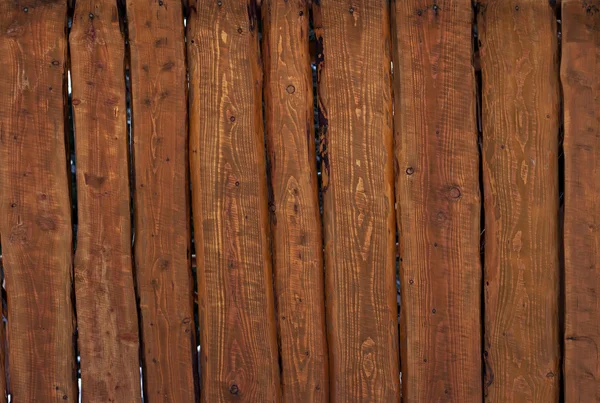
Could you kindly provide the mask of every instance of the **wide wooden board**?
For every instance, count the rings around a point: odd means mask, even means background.
[[[403,402],[432,402],[442,401],[469,402],[482,401],[481,354],[481,287],[480,236],[481,202],[479,182],[479,154],[477,141],[475,80],[472,62],[472,34],[473,12],[471,0],[452,0],[437,4],[422,0],[396,0],[393,7],[394,33],[395,156],[397,160],[396,197],[399,212],[398,221],[401,264],[401,343]]]
[[[559,358],[560,346],[559,342],[558,185],[558,140],[559,114],[558,55],[556,17],[549,2],[534,0],[488,0],[479,5],[478,20],[482,78],[483,164],[485,227],[485,266],[484,277],[485,331],[484,337],[485,391],[487,402],[554,402],[558,400],[560,377]]]
[[[270,402],[280,401],[280,386],[269,232],[269,220],[262,108],[262,73],[259,55],[257,4],[252,0],[231,2],[225,1],[201,0],[191,6],[187,36],[190,85],[190,159],[194,223],[197,258],[201,352],[200,357],[202,379],[201,398],[203,402],[227,401]]]

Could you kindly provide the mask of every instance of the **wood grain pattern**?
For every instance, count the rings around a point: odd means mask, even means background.
[[[309,48],[309,8],[306,0],[266,0],[262,2],[263,32],[263,53],[265,76],[264,88],[267,140],[273,197],[272,201],[275,212],[272,220],[275,286],[282,372],[282,392],[285,402],[327,402],[329,395],[328,364],[325,325],[324,282],[322,231],[319,207],[315,147],[312,78]]]
[[[280,399],[279,373],[269,232],[269,220],[262,110],[262,76],[259,54],[257,10],[254,1],[224,1],[202,0],[192,5],[188,25],[188,53],[190,84],[190,156],[194,222],[198,269],[199,311],[201,335],[202,402],[220,401],[273,402]]]
[[[190,245],[190,223],[188,199],[189,185],[188,181],[186,69],[182,4],[180,0],[168,0],[149,2],[141,0],[127,0],[127,7],[132,95],[133,125],[132,139],[133,143],[135,184],[135,253],[137,289],[140,300],[140,305],[146,402],[196,402],[197,366]]]
[[[481,294],[480,229],[481,200],[479,185],[479,157],[477,139],[475,81],[472,60],[472,30],[473,14],[471,0],[450,0],[437,5],[425,0],[408,0],[394,2],[394,34],[395,155],[398,163],[396,187],[400,241],[402,301],[401,308],[402,393],[404,402],[473,402],[482,400],[481,351]]]
[[[597,203],[600,193],[600,86],[598,50],[600,46],[600,2],[563,0],[562,5],[562,50],[561,77],[564,100],[565,203],[564,236],[565,258],[565,299],[564,384],[565,402],[591,402],[600,400],[600,368],[598,361],[600,310],[598,303],[598,293],[600,289],[600,236],[598,229],[600,214],[597,209]]]
[[[558,233],[558,143],[559,101],[556,16],[548,2],[533,0],[489,0],[479,5],[478,23],[479,27],[482,76],[484,202],[485,212],[485,324],[484,347],[486,401],[498,402],[557,402],[560,382],[558,305],[559,297]]]
[[[72,234],[65,144],[63,91],[67,45],[66,30],[67,6],[65,1],[33,1],[11,0],[0,2],[0,94],[0,231],[2,235],[2,249],[7,291],[9,320],[7,330],[9,343],[10,385],[13,402],[73,402],[77,399],[75,360],[73,305],[71,300],[72,280]]]
[[[315,27],[322,47],[317,57],[320,63],[318,90],[319,98],[324,204],[324,232],[325,246],[327,325],[330,366],[330,398],[332,402],[399,402],[398,326],[396,292],[393,131],[391,76],[391,46],[389,32],[389,4],[383,1],[361,0],[349,4],[344,0],[322,0],[319,7],[313,2],[313,12],[317,15]]]
[[[70,40],[72,93],[75,127],[75,144],[77,167],[78,228],[75,261],[75,281],[83,402],[97,402],[118,401],[141,402],[139,366],[139,345],[137,313],[132,266],[129,179],[124,64],[124,41],[120,30],[117,3],[112,0],[77,0]]]

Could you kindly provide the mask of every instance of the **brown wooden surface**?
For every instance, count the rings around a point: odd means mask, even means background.
[[[481,352],[481,294],[480,229],[481,202],[479,184],[479,155],[477,142],[475,81],[472,63],[472,30],[473,14],[471,0],[450,0],[434,6],[426,0],[396,1],[392,9],[394,14],[395,146],[398,169],[396,188],[400,242],[402,299],[401,308],[401,343],[403,402],[432,402],[442,401],[469,402],[482,401]]]
[[[190,233],[188,197],[186,69],[182,5],[180,0],[163,0],[162,4],[138,0],[127,0],[127,7],[132,95],[133,125],[133,143],[135,182],[135,265],[140,305],[146,402],[192,402],[196,400],[196,346],[193,304],[193,281],[191,273]]]
[[[127,126],[126,121],[126,103],[124,68],[124,41],[120,30],[117,3],[112,0],[77,0],[69,42],[71,59],[72,99],[74,112],[77,173],[78,228],[75,261],[75,284],[83,402],[140,401],[139,348],[137,314],[132,268]]]
[[[30,1],[12,0],[0,2],[0,100],[0,227],[8,303],[8,325],[10,384],[13,402],[75,402],[77,397],[75,363],[73,306],[71,300],[72,278],[72,237],[64,126],[63,89],[67,48],[66,28],[67,4],[63,1]]]
[[[309,48],[309,8],[305,0],[264,0],[262,4],[263,30],[263,54],[265,77],[264,84],[266,127],[272,189],[273,193],[272,203],[275,213],[272,220],[275,284],[282,376],[282,393],[285,402],[327,402],[329,395],[328,366],[325,327],[324,282],[321,218],[319,208],[314,125],[312,75]]]
[[[600,290],[600,236],[598,229],[600,214],[597,207],[600,194],[600,144],[598,139],[600,135],[600,86],[598,50],[600,46],[600,4],[591,2],[585,7],[581,1],[564,0],[562,4],[562,49],[561,78],[564,97],[565,206],[564,235],[565,257],[565,300],[564,381],[565,402],[591,402],[600,400],[600,367],[598,363],[598,346],[600,342],[600,308],[597,303]]]
[[[317,56],[319,63],[319,98],[324,204],[324,225],[326,281],[327,326],[330,366],[330,395],[333,402],[399,401],[398,325],[396,292],[395,235],[392,96],[391,85],[391,46],[389,32],[389,4],[384,1],[360,0],[350,4],[343,0],[322,0],[319,7],[313,2],[313,10],[317,17],[315,25],[322,48]]]
[[[269,221],[262,112],[262,74],[260,64],[256,4],[252,1],[224,1],[202,0],[192,6],[188,26],[188,57],[190,73],[190,157],[195,237],[198,260],[198,282],[201,346],[202,402],[226,401],[269,402],[279,401],[280,387],[269,233]]]
[[[486,400],[494,402],[554,402],[558,400],[560,376],[558,306],[559,299],[558,228],[558,141],[559,101],[556,16],[548,2],[533,0],[488,0],[479,6],[478,22],[481,45],[480,49],[483,80],[483,160],[485,211],[485,331],[484,348]]]
[[[1,324],[0,322],[0,402],[7,402],[7,388],[6,357],[6,352],[7,346],[6,333],[4,321],[3,319]]]

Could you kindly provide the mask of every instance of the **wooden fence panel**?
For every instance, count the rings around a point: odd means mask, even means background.
[[[11,0],[0,2],[0,94],[0,204],[0,227],[8,303],[8,331],[11,394],[13,402],[75,402],[77,395],[75,361],[73,308],[71,300],[72,278],[72,232],[65,146],[63,91],[67,42],[66,31],[67,5],[64,1],[34,1]]]
[[[305,1],[265,0],[262,5],[263,27],[263,55],[265,70],[264,92],[267,141],[273,197],[272,204],[275,211],[272,221],[276,301],[282,372],[282,391],[285,402],[327,402],[329,394],[325,321],[323,256],[321,220],[319,208],[315,148],[312,76],[309,47],[309,8]]]
[[[143,340],[143,355],[146,402],[191,402],[196,400],[196,346],[193,304],[193,279],[191,273],[189,195],[187,143],[187,87],[182,1],[176,0],[150,3],[144,0],[127,0],[127,8],[132,96],[132,134],[135,180],[135,264],[138,295],[140,299],[140,317]]]
[[[342,0],[323,0],[312,5],[316,19],[315,25],[322,48],[319,52],[319,98],[324,204],[324,225],[326,280],[327,326],[330,364],[330,394],[332,402],[361,401],[399,401],[398,325],[397,308],[394,194],[392,92],[391,87],[391,46],[389,32],[389,4],[384,1],[360,0],[350,4]]]
[[[394,76],[396,157],[398,162],[396,193],[400,239],[402,301],[401,306],[401,342],[403,401],[408,402],[423,402],[446,401],[467,402],[482,401],[481,349],[481,283],[480,236],[481,204],[479,181],[479,154],[477,141],[475,79],[472,64],[472,33],[473,13],[471,0],[451,0],[438,5],[422,0],[396,1],[394,7]]]
[[[589,4],[582,6],[582,1],[566,1],[562,2],[562,52],[561,75],[564,98],[565,197],[564,241],[565,251],[565,333],[564,362],[565,402],[590,402],[600,400],[600,371],[597,346],[600,345],[598,293],[600,289],[600,259],[598,255],[600,246],[598,199],[600,194],[600,152],[598,140],[600,133],[600,87],[598,50],[600,46],[600,6]]]
[[[74,112],[77,173],[78,228],[75,262],[75,283],[83,402],[141,401],[139,365],[139,346],[137,312],[132,269],[128,147],[124,66],[124,41],[120,30],[117,2],[110,0],[77,0],[70,40],[72,87],[72,101]]]
[[[483,152],[485,215],[485,332],[484,347],[486,400],[497,402],[552,402],[558,400],[559,384],[559,334],[558,311],[559,292],[558,237],[558,140],[559,104],[556,18],[549,2],[533,0],[490,0],[480,5],[478,22],[481,44],[480,50],[483,81]]]
[[[262,113],[262,76],[259,54],[257,6],[253,0],[234,2],[202,0],[192,5],[188,26],[188,53],[190,84],[190,156],[194,222],[198,267],[199,313],[201,334],[202,400],[206,402],[225,401],[271,402],[280,400],[279,373],[269,233],[269,220]]]

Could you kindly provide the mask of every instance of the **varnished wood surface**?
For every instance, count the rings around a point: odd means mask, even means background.
[[[485,333],[484,338],[485,388],[486,400],[492,402],[558,402],[560,378],[558,306],[559,302],[558,225],[558,143],[559,105],[557,27],[554,11],[548,2],[533,0],[488,0],[479,5],[478,23],[481,45],[483,140],[483,168],[485,223]]]
[[[340,0],[322,0],[319,5],[313,1],[313,12],[316,16],[315,28],[321,48],[317,57],[319,64],[319,103],[323,185],[327,328],[330,366],[330,401],[335,402],[399,402],[398,325],[396,291],[394,184],[391,49],[389,30],[389,8],[387,2],[363,0],[350,3]]]
[[[565,402],[592,402],[600,400],[600,367],[598,363],[598,346],[600,342],[600,308],[598,304],[598,293],[600,289],[600,245],[598,201],[600,196],[600,86],[598,50],[600,46],[600,3],[563,0],[562,5],[562,47],[561,78],[564,101],[565,202],[564,232],[565,264],[564,285],[565,289],[564,374],[564,386]]]
[[[139,366],[139,343],[137,313],[132,267],[128,147],[124,63],[124,39],[120,30],[117,3],[112,0],[77,0],[69,41],[70,51],[77,173],[78,228],[75,261],[75,286],[83,402],[141,402]]]
[[[266,130],[274,213],[271,221],[273,234],[274,270],[282,377],[282,391],[285,402],[327,402],[329,395],[328,362],[325,329],[325,316],[322,227],[319,209],[314,130],[312,77],[309,48],[309,7],[305,0],[266,0],[262,3],[264,83]]]
[[[135,237],[135,264],[143,347],[142,354],[145,384],[145,402],[194,402],[197,394],[197,357],[192,294],[193,282],[191,270],[188,166],[187,145],[187,84],[182,4],[180,0],[167,0],[151,2],[140,0],[128,0],[126,9],[128,28],[132,97],[134,191]]]
[[[0,2],[0,155],[0,227],[4,270],[7,291],[10,386],[13,402],[75,402],[77,397],[75,361],[73,307],[71,299],[72,279],[72,237],[65,139],[63,86],[65,82],[67,45],[66,30],[67,4],[63,1],[31,1],[12,0]]]
[[[257,4],[253,1],[222,1],[202,0],[192,5],[188,26],[188,57],[190,81],[190,160],[195,236],[198,265],[198,283],[201,351],[200,358],[202,379],[201,400],[205,402],[225,401],[270,402],[280,401],[280,386],[269,232],[269,220],[262,110],[262,73],[259,55],[258,21]]]
[[[482,400],[481,351],[481,296],[480,229],[481,201],[479,185],[479,154],[477,141],[475,80],[472,63],[472,31],[473,13],[471,0],[452,0],[435,5],[423,0],[397,1],[393,4],[394,34],[395,154],[397,161],[396,195],[400,241],[402,301],[401,306],[401,343],[403,402],[474,402]]]

